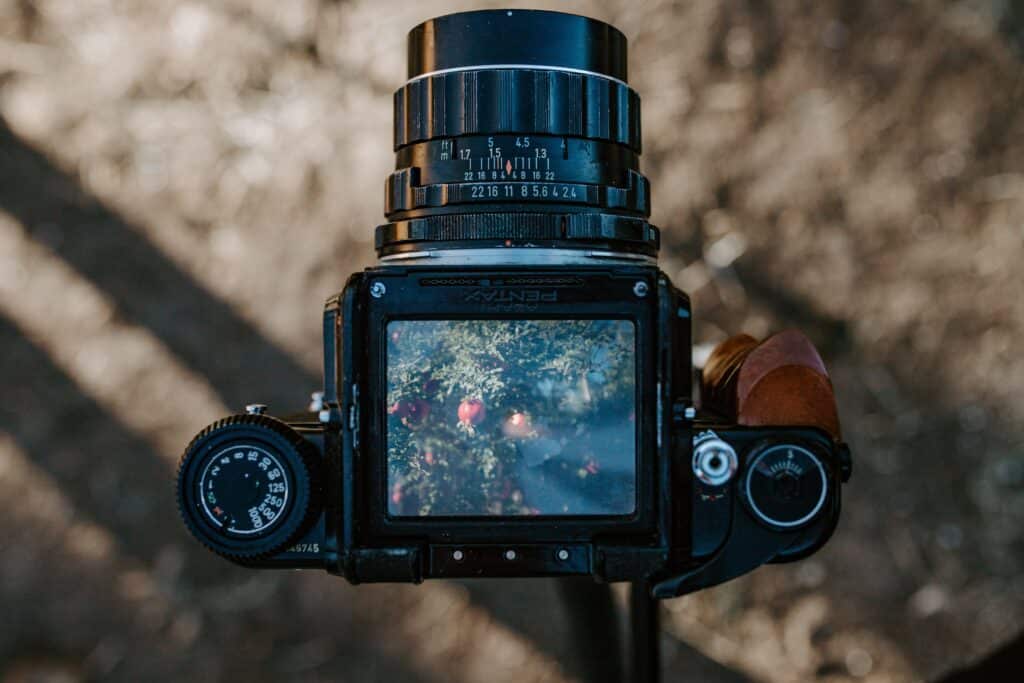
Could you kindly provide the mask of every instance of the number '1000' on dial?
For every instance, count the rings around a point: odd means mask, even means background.
[[[207,461],[198,483],[201,506],[209,519],[225,534],[231,536],[253,536],[267,533],[283,518],[289,498],[289,483],[286,469],[275,455],[260,447],[241,444],[223,449]]]

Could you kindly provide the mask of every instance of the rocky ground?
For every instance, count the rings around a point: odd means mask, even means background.
[[[207,555],[185,535],[173,509],[171,478],[179,451],[199,427],[252,401],[290,409],[319,385],[320,308],[351,272],[372,262],[372,227],[381,221],[383,179],[390,169],[391,93],[403,80],[405,31],[430,15],[494,3],[253,1],[146,3],[130,0],[52,1],[4,0],[0,7],[0,376],[6,397],[0,404],[0,670],[3,681],[154,680],[563,681],[579,674],[551,584],[542,581],[359,587],[317,573],[247,573]],[[653,183],[654,222],[664,229],[663,268],[695,298],[697,356],[728,334],[801,326],[819,344],[834,375],[844,426],[857,460],[839,532],[823,552],[800,564],[767,568],[725,586],[664,604],[667,680],[921,682],[984,654],[1024,626],[1024,358],[1017,351],[1024,326],[1024,75],[1012,2],[631,2],[607,2],[536,3],[610,20],[630,37],[631,83],[643,95],[644,171]]]

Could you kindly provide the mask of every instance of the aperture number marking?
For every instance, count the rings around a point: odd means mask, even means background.
[[[474,184],[469,186],[469,195],[462,193],[462,200],[525,199],[544,199],[578,201],[587,201],[587,192],[582,186],[577,185],[541,183],[492,183],[490,184]]]

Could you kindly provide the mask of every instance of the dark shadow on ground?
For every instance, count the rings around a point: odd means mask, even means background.
[[[0,315],[0,376],[4,376],[6,399],[0,406],[0,430],[9,434],[34,463],[50,476],[73,505],[112,533],[128,553],[151,562],[161,549],[171,543],[186,547],[194,545],[178,519],[173,491],[174,470],[146,441],[123,426],[115,417],[89,397],[39,348],[23,336],[11,322]],[[195,570],[223,579],[225,564],[207,553],[192,553],[197,557]]]
[[[295,400],[323,383],[268,340],[228,304],[206,290],[170,260],[135,227],[83,190],[75,179],[58,168],[41,153],[18,138],[0,116],[0,207],[20,221],[29,234],[50,248],[115,301],[121,314],[156,334],[185,363],[209,379],[226,404],[235,409],[255,400],[285,409],[298,407]]]

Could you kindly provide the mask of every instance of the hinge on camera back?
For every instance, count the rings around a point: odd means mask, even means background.
[[[692,423],[696,418],[697,412],[689,398],[678,398],[672,404],[672,415],[673,425],[681,426],[687,423]]]
[[[323,401],[321,395],[317,407],[317,413],[319,422],[325,425],[335,424],[347,429],[353,434],[354,440],[358,439],[359,410],[358,405],[358,387],[353,386],[352,395],[353,399],[348,409],[346,418],[339,403],[334,401]]]
[[[347,427],[352,435],[352,440],[353,448],[359,448],[359,437],[360,433],[359,426],[360,422],[359,393],[359,389],[358,385],[354,384],[351,389],[351,402],[349,406],[347,420],[348,422]]]

